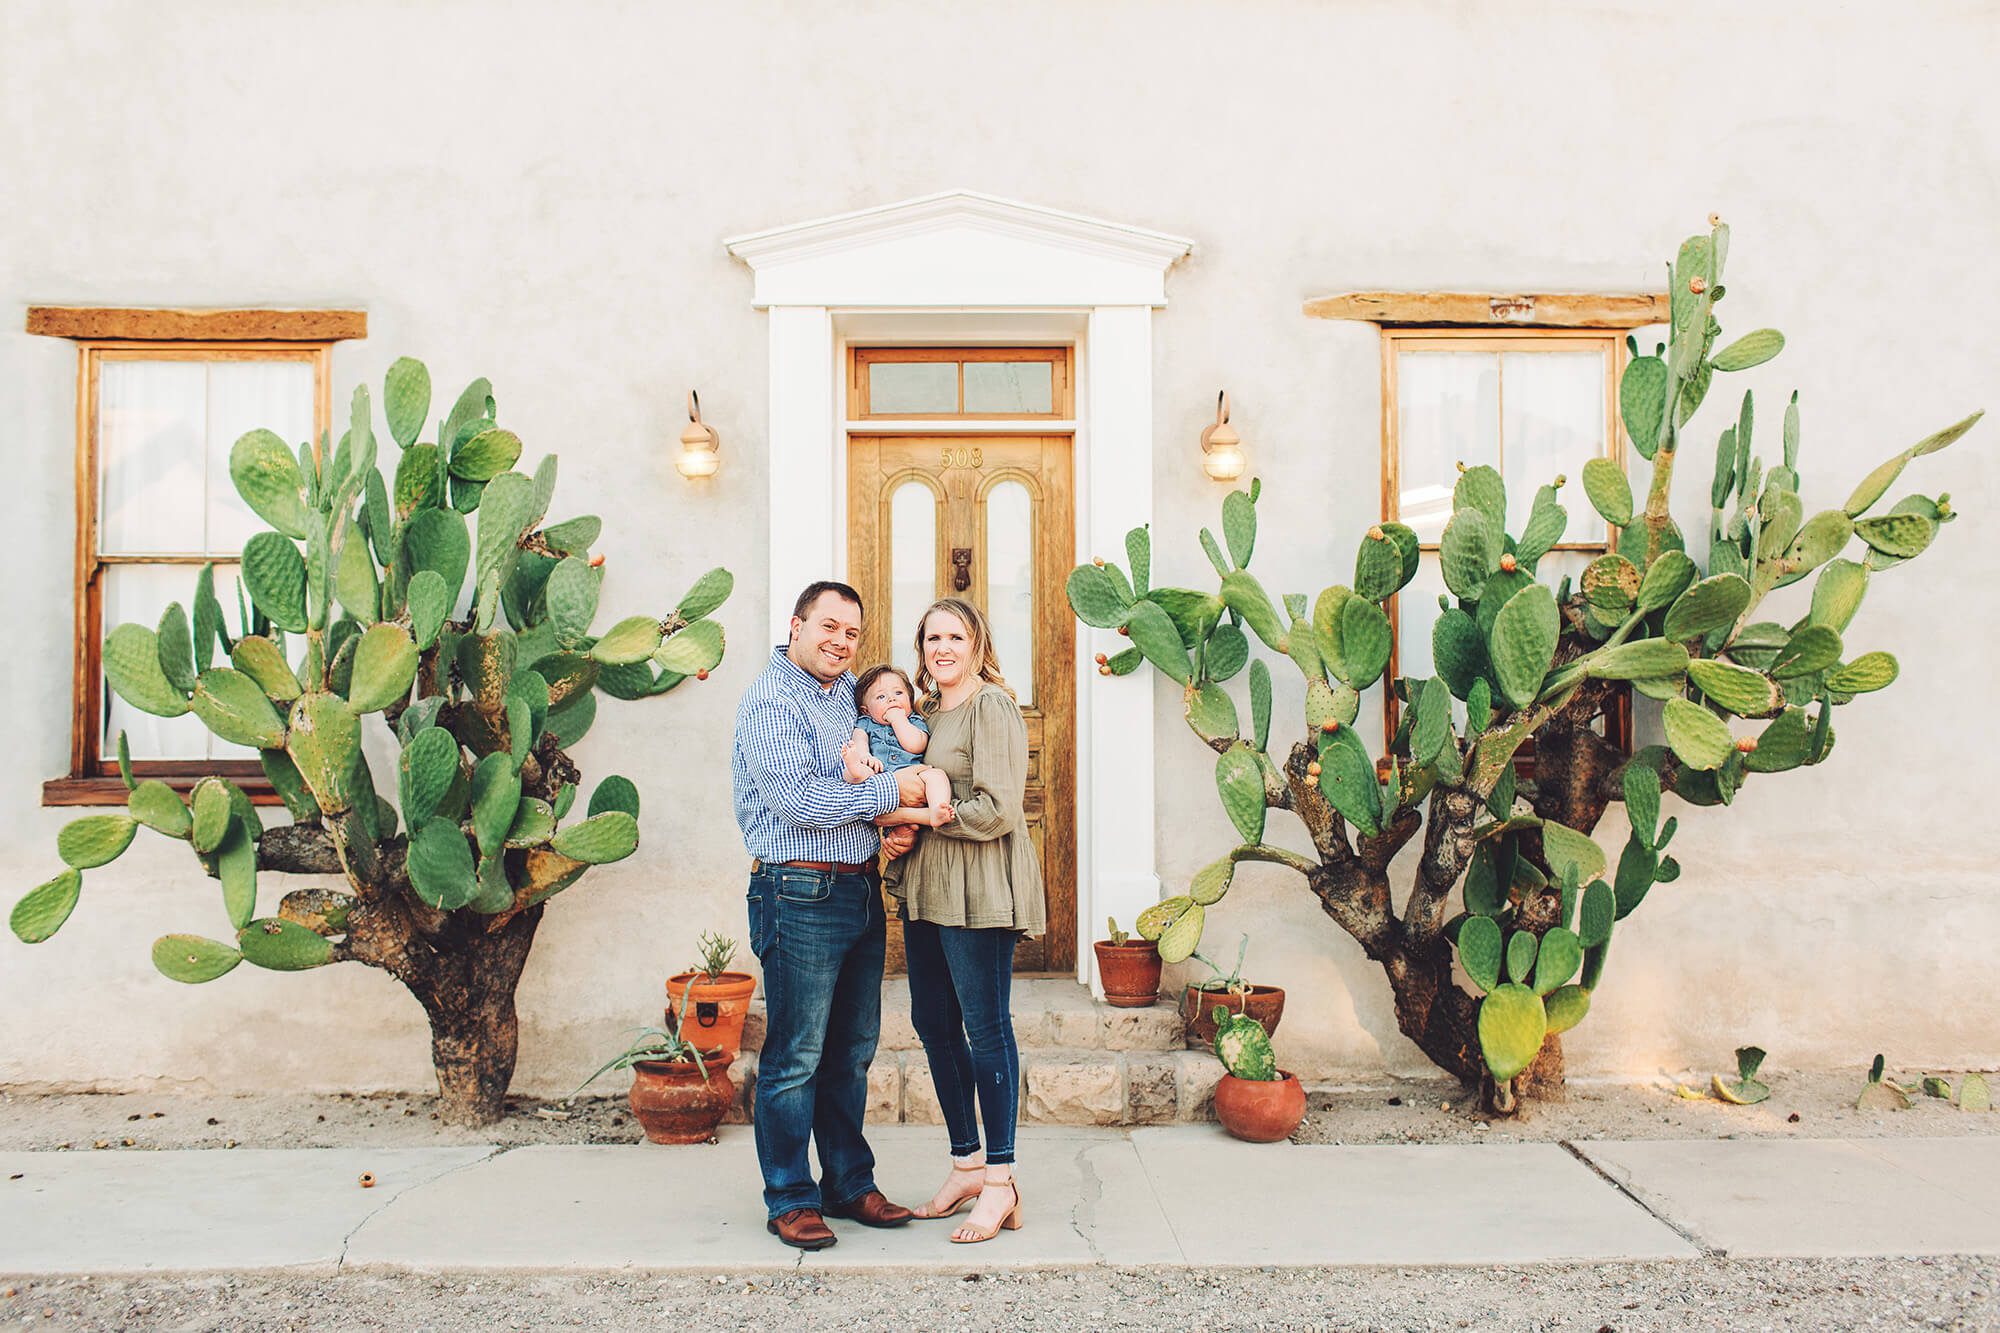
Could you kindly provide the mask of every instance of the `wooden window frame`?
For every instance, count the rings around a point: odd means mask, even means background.
[[[1618,388],[1630,354],[1624,338],[1631,325],[1622,322],[1600,326],[1553,325],[1522,327],[1483,325],[1384,325],[1381,330],[1382,384],[1381,514],[1385,522],[1400,518],[1400,411],[1397,370],[1398,356],[1404,351],[1512,352],[1565,350],[1563,345],[1605,347],[1610,351],[1604,393],[1606,456],[1623,468],[1629,451],[1618,400]],[[1391,653],[1384,680],[1384,755],[1390,753],[1399,723],[1400,703],[1389,683],[1400,675],[1400,592],[1386,606],[1391,629]],[[1620,691],[1606,717],[1606,739],[1624,751],[1631,749],[1630,691]],[[1558,542],[1550,551],[1604,554],[1616,549],[1616,535],[1608,529],[1603,542]],[[1516,771],[1522,778],[1534,777],[1532,737],[1516,754]],[[1505,479],[1504,427],[1499,442],[1501,472]],[[1439,542],[1420,542],[1424,554],[1439,552]],[[1495,404],[1504,419],[1504,378]]]
[[[331,427],[331,351],[335,339],[365,336],[365,311],[160,311],[36,306],[29,311],[28,331],[70,338],[77,348],[74,627],[70,772],[42,784],[44,806],[125,805],[128,795],[114,758],[99,751],[104,699],[100,689],[104,571],[121,564],[185,565],[193,572],[216,555],[99,555],[99,491],[101,476],[97,412],[100,367],[107,360],[197,361],[296,361],[314,367],[314,440],[322,438]],[[204,776],[221,775],[238,784],[256,805],[283,804],[255,760],[134,760],[134,778],[157,778],[183,794]]]
[[[1074,347],[1056,346],[967,347],[937,346],[912,347],[878,346],[853,346],[849,350],[847,381],[847,408],[850,421],[892,422],[897,421],[1058,421],[1074,419]],[[960,366],[957,375],[958,402],[962,410],[964,399],[963,363],[1049,363],[1052,368],[1051,411],[1044,413],[970,413],[966,412],[874,413],[868,411],[868,367],[874,364],[938,363],[953,362]]]

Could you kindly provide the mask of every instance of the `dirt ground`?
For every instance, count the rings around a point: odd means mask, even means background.
[[[557,1328],[839,1331],[1006,1329],[1087,1333],[1111,1329],[1300,1330],[1576,1330],[1580,1333],[1643,1333],[1654,1330],[2000,1329],[2000,1262],[1992,1259],[1744,1261],[1711,1258],[1683,1263],[1479,1269],[1096,1270],[991,1274],[851,1274],[481,1276],[359,1273],[335,1277],[19,1279],[0,1286],[0,1327],[78,1330],[310,1330],[315,1333],[389,1329],[508,1330]]]
[[[1514,1120],[1485,1118],[1455,1082],[1418,1082],[1314,1092],[1297,1143],[1343,1144],[1506,1142],[1621,1138],[1770,1137],[1816,1138],[2000,1134],[2000,1113],[1970,1114],[1943,1100],[1918,1095],[1907,1112],[1856,1111],[1852,1103],[1864,1075],[1771,1072],[1771,1099],[1754,1107],[1682,1100],[1672,1094],[1676,1080],[1698,1087],[1692,1075],[1643,1083],[1574,1083],[1560,1102],[1530,1102]],[[416,1095],[229,1095],[189,1093],[37,1094],[0,1090],[0,1149],[77,1151],[249,1147],[410,1147],[491,1143],[503,1146],[638,1142],[640,1133],[620,1094],[583,1098],[567,1108],[531,1098],[511,1098],[508,1117],[497,1125],[476,1129],[447,1128],[435,1118],[436,1098]],[[1914,1088],[1921,1076],[1909,1072],[1899,1080]]]

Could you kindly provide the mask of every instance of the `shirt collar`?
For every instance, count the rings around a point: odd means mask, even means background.
[[[805,671],[788,657],[788,644],[781,643],[774,647],[772,664],[793,687],[810,689],[813,693],[823,696],[830,695],[837,686],[844,686],[850,693],[858,682],[852,671],[844,671],[839,679],[831,685],[822,681]]]

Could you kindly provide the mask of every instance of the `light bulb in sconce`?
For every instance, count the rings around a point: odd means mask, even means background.
[[[680,452],[676,462],[677,469],[684,477],[692,479],[714,476],[718,468],[719,437],[716,431],[701,421],[698,394],[691,390],[688,397],[689,424],[683,431],[680,438]]]
[[[1227,482],[1236,480],[1245,471],[1246,463],[1239,435],[1229,423],[1230,409],[1226,390],[1218,393],[1218,402],[1215,422],[1204,429],[1200,441],[1203,454],[1202,464],[1205,472],[1211,479]]]

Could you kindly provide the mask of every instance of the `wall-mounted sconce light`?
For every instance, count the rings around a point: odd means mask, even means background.
[[[1200,441],[1203,452],[1202,468],[1210,478],[1219,481],[1233,481],[1241,475],[1246,465],[1239,435],[1229,423],[1230,410],[1226,390],[1218,393],[1216,421],[1203,430]]]
[[[686,478],[702,478],[712,476],[717,471],[719,438],[716,431],[702,422],[697,393],[691,390],[688,397],[688,410],[690,423],[683,431],[680,438],[681,451],[676,461],[677,470]]]

